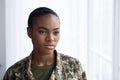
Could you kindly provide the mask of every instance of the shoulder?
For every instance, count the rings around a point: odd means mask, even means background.
[[[59,53],[61,60],[66,63],[77,64],[81,64],[79,60],[76,58],[65,54]]]
[[[79,59],[72,57],[71,56],[59,53],[58,55],[60,55],[60,57],[62,64],[61,64],[63,68],[65,75],[71,75],[73,77],[74,75],[74,78],[78,79],[79,78],[81,80],[86,80],[86,77],[85,72],[81,63],[79,60]],[[71,78],[71,77],[70,76],[70,78]]]
[[[25,65],[29,62],[29,58],[27,57],[17,62],[13,65],[9,68],[17,68],[21,67]]]
[[[2,80],[8,80],[8,79],[12,80],[16,77],[14,76],[19,76],[23,74],[22,72],[25,72],[26,68],[26,66],[27,66],[29,62],[29,58],[27,57],[17,62],[13,65],[10,67],[9,67],[4,76],[4,79]]]
[[[70,69],[83,71],[83,68],[81,63],[79,59],[72,57],[71,56],[60,53],[58,54],[60,57],[60,59],[64,68]]]
[[[29,58],[27,57],[17,62],[10,67],[9,67],[7,71],[8,73],[11,72],[17,72],[21,71],[26,67],[29,62]]]

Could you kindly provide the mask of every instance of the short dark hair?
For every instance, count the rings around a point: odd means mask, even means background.
[[[59,17],[56,12],[55,13],[52,9],[45,7],[41,7],[37,8],[30,13],[28,20],[28,27],[32,28],[33,27],[33,23],[37,18],[45,15],[52,14],[58,17],[59,19]]]

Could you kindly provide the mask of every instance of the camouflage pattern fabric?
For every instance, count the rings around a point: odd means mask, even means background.
[[[59,53],[56,52],[57,55],[56,66],[53,71],[51,75],[49,80],[87,80],[86,77],[86,75],[82,67],[80,62],[75,58]],[[20,61],[16,63],[7,70],[4,76],[3,80],[35,80],[31,71],[31,58],[32,56],[31,55],[27,57]]]

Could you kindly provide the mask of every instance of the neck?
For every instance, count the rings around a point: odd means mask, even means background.
[[[53,50],[51,53],[46,53],[40,52],[33,50],[32,60],[32,64],[34,64],[38,66],[44,66],[52,64],[55,62],[55,55]]]

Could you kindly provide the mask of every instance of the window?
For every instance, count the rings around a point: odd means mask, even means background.
[[[89,4],[88,10],[89,10],[88,16],[89,14],[89,18],[88,23],[89,21],[88,28],[88,73],[89,71],[88,75],[90,80],[118,80],[118,77],[120,77],[119,67],[118,63],[119,55],[118,56],[119,52],[119,33],[118,16],[118,3],[114,1],[115,0],[91,0],[87,3]],[[115,4],[117,3],[117,5]]]

